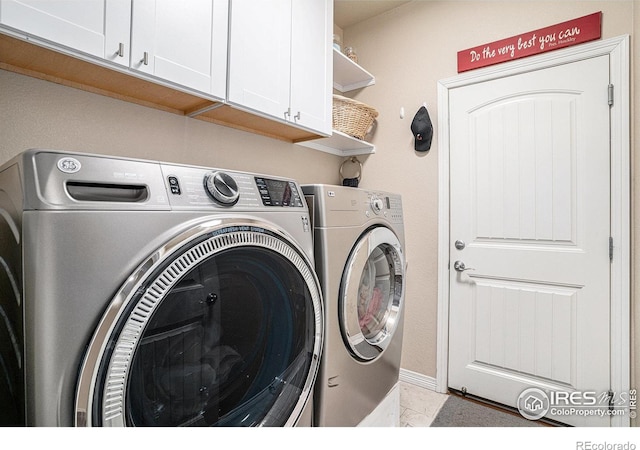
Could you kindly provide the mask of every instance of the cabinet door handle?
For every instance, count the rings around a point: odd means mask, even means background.
[[[287,108],[289,109],[285,111],[284,114],[285,119],[286,119],[291,116],[291,108]]]
[[[299,110],[295,116],[294,115],[294,120],[297,121],[301,119],[301,113]]]
[[[149,62],[148,55],[149,57],[148,52],[144,52],[143,57],[140,61],[140,63],[145,64],[143,65],[148,65]]]
[[[124,56],[124,43],[119,43],[118,49],[116,53],[117,56],[122,57]]]

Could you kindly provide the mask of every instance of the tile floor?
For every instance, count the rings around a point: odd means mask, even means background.
[[[405,382],[400,381],[400,427],[428,427],[431,423],[449,395],[443,394]]]

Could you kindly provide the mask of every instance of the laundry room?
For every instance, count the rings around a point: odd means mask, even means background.
[[[83,327],[94,330],[104,324],[103,334],[77,331],[84,340],[66,367],[59,366],[59,379],[44,380],[37,374],[28,382],[29,393],[37,396],[17,407],[20,425],[87,425],[78,410],[77,388],[86,388],[88,396],[96,396],[92,387],[76,379],[85,355],[79,354],[97,342],[108,348],[108,333],[124,324],[129,310],[113,311],[113,322],[106,324],[108,306],[126,286],[127,277],[181,236],[190,246],[200,245],[202,235],[217,239],[228,231],[266,248],[265,255],[223,259],[224,251],[213,250],[212,264],[222,274],[226,266],[225,281],[213,281],[202,272],[166,296],[189,299],[242,283],[231,274],[233,266],[249,260],[274,267],[273,272],[260,269],[262,284],[287,277],[279,267],[291,267],[307,305],[304,316],[294,307],[285,310],[292,316],[273,323],[293,334],[307,326],[305,349],[315,361],[301,363],[292,349],[288,364],[302,364],[309,375],[300,377],[300,389],[304,395],[278,411],[286,411],[287,418],[273,418],[275,425],[294,425],[298,417],[309,417],[309,425],[325,421],[325,426],[515,426],[498,418],[484,422],[455,422],[456,409],[447,416],[439,413],[451,397],[523,420],[515,400],[504,400],[500,391],[512,380],[521,383],[507,389],[523,391],[523,385],[579,392],[583,401],[605,393],[612,408],[626,412],[605,422],[575,422],[558,414],[548,420],[529,420],[526,424],[637,427],[634,407],[626,402],[638,386],[640,365],[636,356],[640,335],[635,333],[640,255],[635,248],[640,213],[634,206],[639,162],[633,150],[640,148],[640,0],[312,0],[333,70],[307,76],[330,113],[334,97],[350,99],[376,110],[374,119],[348,149],[337,148],[327,137],[326,124],[299,124],[294,106],[278,115],[256,112],[257,104],[242,106],[282,87],[270,85],[283,72],[279,52],[268,52],[258,44],[252,30],[268,43],[282,42],[269,34],[284,20],[294,32],[295,1],[199,0],[199,7],[224,4],[220,17],[233,17],[234,5],[243,12],[224,24],[223,92],[200,95],[201,88],[175,88],[178,82],[162,80],[178,69],[167,69],[166,76],[146,73],[146,53],[141,58],[133,58],[134,44],[124,47],[125,58],[135,59],[136,68],[113,69],[114,61],[96,63],[99,58],[38,36],[29,26],[49,27],[49,22],[11,21],[40,2],[0,0],[0,167],[30,149],[41,149],[20,162],[20,176],[0,176],[0,217],[3,217],[2,234],[21,236],[22,220],[4,203],[14,192],[8,187],[33,179],[29,214],[43,218],[29,222],[29,231],[0,263],[17,258],[28,237],[57,238],[60,255],[63,241],[78,251],[82,243],[88,277],[76,297],[92,290],[90,283],[105,287],[104,302]],[[502,149],[497,155],[483,149],[484,160],[457,150],[471,146],[472,131],[455,128],[468,120],[455,111],[482,111],[497,98],[519,98],[503,80],[539,69],[550,71],[541,77],[522,78],[528,92],[545,93],[539,115],[556,117],[556,97],[571,118],[544,123],[578,123],[578,132],[566,135],[539,132],[555,144],[563,139],[578,143],[566,158],[550,152],[549,167],[565,167],[572,181],[550,187],[550,213],[555,218],[559,209],[572,212],[567,217],[551,220],[549,236],[540,234],[547,224],[523,205],[536,202],[547,191],[516,199],[502,192],[524,192],[527,170],[509,174],[509,167],[527,167],[525,155],[515,162]],[[460,71],[460,52],[596,15],[598,35],[593,40],[506,62]],[[25,262],[18,276],[0,275],[3,308],[2,359],[25,353],[17,378],[34,365],[48,365],[49,357],[40,358],[15,349],[30,339],[47,339],[47,332],[30,330],[27,318],[10,333],[5,330],[12,314],[20,315],[13,292],[21,291],[28,270],[43,270],[42,279],[23,289],[28,293],[46,296],[47,284],[54,292],[69,293],[42,264]],[[351,340],[334,322],[350,316],[340,298],[353,287],[340,285],[344,267],[359,264],[362,284],[366,273],[372,285],[370,297],[386,292],[385,319],[396,319],[402,325],[382,344],[384,331],[365,328],[361,310],[351,323],[356,330],[353,349],[343,344]],[[607,69],[576,65],[580,73],[602,74],[608,128],[587,131],[592,118],[575,113],[587,100],[568,98],[585,90],[574,83],[575,72],[551,72],[587,59],[606,60]],[[593,206],[591,213],[606,218],[601,227],[606,240],[595,252],[604,252],[606,278],[598,282],[606,288],[592,295],[572,273],[600,273],[589,261],[573,260],[594,232],[579,227],[592,220],[582,214],[588,203]],[[205,198],[218,206],[247,208],[233,224],[213,225],[199,204],[193,211],[170,193],[172,176],[185,192],[187,180],[195,179]],[[117,227],[115,207],[88,214],[72,226],[57,213],[69,199],[74,215],[83,201],[131,204],[145,231],[126,222],[119,233],[105,229],[107,222]],[[582,133],[612,148],[605,160],[591,165],[611,164],[607,176],[588,190],[579,191],[594,178],[578,156]],[[515,273],[515,266],[552,266],[544,257],[559,248],[569,281],[555,281],[553,269],[535,275]],[[349,58],[372,79],[346,88],[332,78],[338,64]],[[267,203],[281,197],[296,207],[296,194],[312,208],[301,217],[283,219]],[[124,4],[132,23],[165,0],[107,0],[98,4]],[[109,247],[123,251],[123,256],[104,259],[105,270],[115,270],[120,278],[112,285],[93,278]],[[151,210],[135,199],[140,186],[149,187],[142,195],[156,206],[161,217],[167,206],[178,211],[171,219],[152,220]],[[59,316],[70,311],[69,305],[31,310],[30,314],[50,314],[57,326],[75,328]],[[83,411],[96,424],[107,423],[100,393]],[[233,64],[244,65],[244,73],[237,80],[259,80],[233,98]],[[427,110],[430,145],[419,145],[423,137],[412,130],[420,111]],[[97,357],[87,384],[105,376],[110,364]],[[345,360],[335,360],[335,375],[323,352],[340,343]],[[116,172],[126,178],[128,160],[141,163],[135,179],[114,182]],[[584,298],[607,296],[604,308],[596,300],[585,315],[577,305]],[[32,242],[33,255],[45,261],[66,264]],[[129,244],[94,242],[88,237],[113,233],[113,239],[124,239]],[[69,155],[63,162],[51,162],[52,176],[41,173],[44,162],[53,161],[53,154]],[[351,410],[339,404],[354,392],[362,406]],[[360,248],[381,248],[373,263],[356,251]],[[187,424],[186,418],[149,423],[146,416],[138,419],[145,425]],[[169,269],[169,261],[139,275],[141,280]],[[557,318],[523,332],[530,325],[524,317]],[[510,232],[509,210],[518,208],[518,231]],[[39,389],[60,389],[72,398],[47,397]],[[567,80],[564,86],[539,87],[538,79]],[[318,308],[314,285],[323,286],[322,296],[331,305]],[[492,260],[507,275],[495,275],[480,264]],[[108,178],[85,179],[83,174],[98,174],[104,168],[114,166]],[[512,107],[473,120],[503,117],[506,124]],[[499,194],[507,207],[480,210],[477,204],[494,205]],[[469,363],[464,345],[473,340],[477,353]],[[289,247],[302,259],[266,255],[271,251],[288,255]],[[316,376],[326,393],[305,383]],[[353,227],[353,236],[335,237],[340,229]],[[514,309],[505,304],[514,295],[523,303]],[[473,219],[476,229],[457,228],[457,224]],[[264,389],[277,389],[255,370]],[[543,154],[543,144],[531,145],[529,153]],[[535,231],[528,235],[523,224],[533,219]],[[601,198],[607,214],[599,214],[595,198]],[[144,360],[130,370],[131,377],[150,361]],[[548,335],[562,340],[557,352],[545,352],[557,344]],[[244,54],[232,46],[253,42]],[[381,339],[367,348],[355,341]],[[48,415],[32,411],[41,402]],[[383,381],[388,367],[394,367],[392,378]],[[196,238],[186,226],[202,228]],[[236,334],[240,328],[227,324],[225,330]],[[185,317],[180,326],[194,334]],[[601,371],[603,379],[582,377]],[[318,319],[320,308],[333,318]],[[289,230],[305,226],[304,236]],[[167,67],[156,57],[156,71]],[[173,310],[167,306],[162,317],[170,318]],[[124,263],[124,253],[139,259]],[[599,321],[606,324],[599,332],[593,331]],[[582,360],[607,361],[590,366]],[[516,145],[505,136],[504,148]],[[375,273],[387,280],[379,287]],[[480,326],[473,314],[485,315]],[[258,335],[266,330],[248,325]],[[273,346],[287,346],[274,337]],[[328,253],[318,262],[321,247]],[[205,82],[215,88],[215,76]],[[468,304],[455,303],[465,295]],[[60,229],[67,224],[71,237]],[[533,295],[533,306],[523,304]],[[258,303],[247,300],[246,309]]]

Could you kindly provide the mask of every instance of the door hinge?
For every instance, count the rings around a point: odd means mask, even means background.
[[[608,87],[608,105],[611,106],[614,104],[614,86],[613,84],[609,84]]]
[[[609,237],[609,258],[611,263],[613,260],[613,253],[614,249],[613,238],[611,237]]]

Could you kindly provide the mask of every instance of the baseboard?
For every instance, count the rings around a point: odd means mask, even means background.
[[[435,378],[422,374],[405,369],[400,369],[399,379],[400,381],[408,383],[427,389],[434,391],[437,391],[436,386],[437,386]]]

